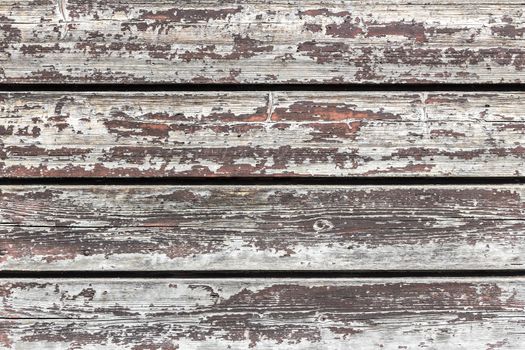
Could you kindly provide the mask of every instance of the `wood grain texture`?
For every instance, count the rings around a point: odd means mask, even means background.
[[[448,92],[258,92],[153,92],[149,93],[85,92],[0,92],[0,177],[84,177],[247,176],[523,176],[525,164],[525,92],[486,92],[482,93]]]
[[[501,0],[496,2],[443,0],[429,2],[425,0],[367,1],[349,0],[251,0],[155,1],[134,0],[116,1],[56,0],[14,0],[0,2],[0,81],[10,83],[44,82],[49,83],[359,83],[466,83],[525,82],[525,28],[522,0]]]
[[[0,188],[0,269],[11,270],[294,270],[483,269],[522,269],[525,263],[525,186],[434,186],[104,186],[4,186]]]
[[[129,349],[302,349],[420,349],[522,349],[525,341],[525,282],[523,278],[445,279],[359,279],[315,280],[277,279],[231,280],[200,279],[128,280],[88,280],[84,279],[62,280],[0,280],[0,291],[3,299],[0,311],[0,345],[2,349]]]

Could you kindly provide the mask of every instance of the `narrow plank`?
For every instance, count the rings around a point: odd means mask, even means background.
[[[72,279],[0,280],[3,303],[0,312],[0,341],[4,349],[192,349],[342,349],[414,349],[418,348],[441,349],[522,349],[525,341],[523,326],[525,322],[525,280],[521,278],[444,279],[338,279],[334,280],[260,279],[230,279],[106,280]]]
[[[269,176],[523,176],[525,167],[525,92],[468,93],[464,92],[260,92],[172,92],[128,93],[106,92],[34,92],[0,93],[0,177],[64,177]]]
[[[43,82],[58,83],[365,83],[497,83],[502,82],[523,83],[525,79],[525,48],[523,2],[516,0],[501,0],[497,2],[445,0],[434,1],[418,0],[381,1],[377,0],[271,0],[172,1],[156,0],[89,1],[83,0],[13,0],[0,3],[0,82],[15,83]]]
[[[525,262],[525,187],[521,185],[497,186],[438,186],[124,186],[0,186],[0,269],[7,270],[255,270],[329,270],[432,269],[523,269]]]

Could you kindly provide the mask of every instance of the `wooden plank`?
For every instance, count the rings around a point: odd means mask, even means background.
[[[88,1],[84,0],[13,0],[0,3],[0,82],[15,83],[43,82],[50,83],[368,83],[525,83],[525,50],[523,1],[501,0],[496,2],[445,0],[346,1],[336,0],[250,0],[241,2],[236,0],[169,1],[159,0]]]
[[[437,186],[107,186],[1,186],[0,194],[0,268],[4,270],[207,270],[283,270],[474,269],[522,269],[525,263],[525,187],[520,185],[496,186]]]
[[[445,92],[171,92],[129,93],[107,92],[34,92],[0,93],[0,177],[89,177],[240,176],[523,176],[525,167],[525,92],[493,92],[487,93]]]
[[[0,287],[3,299],[0,326],[0,340],[3,349],[152,349],[302,349],[414,349],[418,348],[441,349],[522,349],[525,341],[525,282],[523,278],[504,279],[500,278],[443,279],[336,279],[329,280],[265,279],[181,279],[147,280],[137,279],[1,280]]]

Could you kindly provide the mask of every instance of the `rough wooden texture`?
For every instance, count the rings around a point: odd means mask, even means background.
[[[0,292],[3,299],[0,311],[0,345],[4,349],[207,349],[357,349],[368,350],[421,349],[523,349],[525,317],[525,282],[523,278],[507,279],[379,279],[297,280],[293,279],[195,280],[88,280],[84,279],[62,280],[0,280]]]
[[[409,92],[232,92],[114,93],[0,92],[0,175],[6,177],[38,177],[213,176],[520,176],[525,168],[525,93]]]
[[[378,1],[374,0],[293,0],[201,1],[127,0],[123,1],[49,0],[13,0],[0,2],[0,82],[16,83],[41,82],[139,83],[146,82],[185,83],[383,83],[388,82],[405,83],[525,82],[525,50],[523,2],[518,0],[480,1],[441,0],[437,1],[417,0]]]
[[[525,263],[525,186],[246,186],[5,186],[0,188],[0,268],[14,270],[333,270],[404,269],[510,269],[523,268]]]

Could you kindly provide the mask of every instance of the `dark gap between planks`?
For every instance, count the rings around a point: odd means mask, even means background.
[[[267,278],[271,279],[290,278],[318,279],[327,278],[376,278],[380,279],[389,278],[409,278],[416,277],[421,278],[448,277],[452,278],[457,277],[525,277],[525,269],[511,270],[492,270],[359,270],[351,271],[329,270],[311,270],[307,271],[289,270],[233,270],[201,271],[106,271],[86,271],[82,270],[72,271],[18,271],[8,270],[0,271],[0,278],[26,278],[30,279],[41,278],[128,278],[147,279],[154,278],[158,279],[195,278],[209,279],[226,278]]]
[[[462,91],[467,92],[490,91],[525,91],[525,84],[519,83],[480,84],[474,83],[463,84],[455,83],[381,84],[351,84],[345,83],[337,84],[288,84],[284,83],[278,84],[198,84],[193,83],[159,84],[93,84],[34,84],[28,83],[4,84],[0,83],[0,91],[26,92],[35,91],[92,92],[110,91],[121,92],[153,92],[186,91],[190,92],[203,91],[216,91],[220,92],[235,91],[386,91],[412,91],[416,92],[433,91]]]
[[[0,178],[0,185],[84,185],[89,186],[102,185],[129,186],[138,185],[142,186],[147,185],[155,186],[160,185],[191,185],[214,186],[291,185],[343,185],[364,185],[484,185],[525,184],[525,176],[513,177],[268,177],[255,176],[251,177],[133,177],[117,178],[81,177],[55,178]]]

